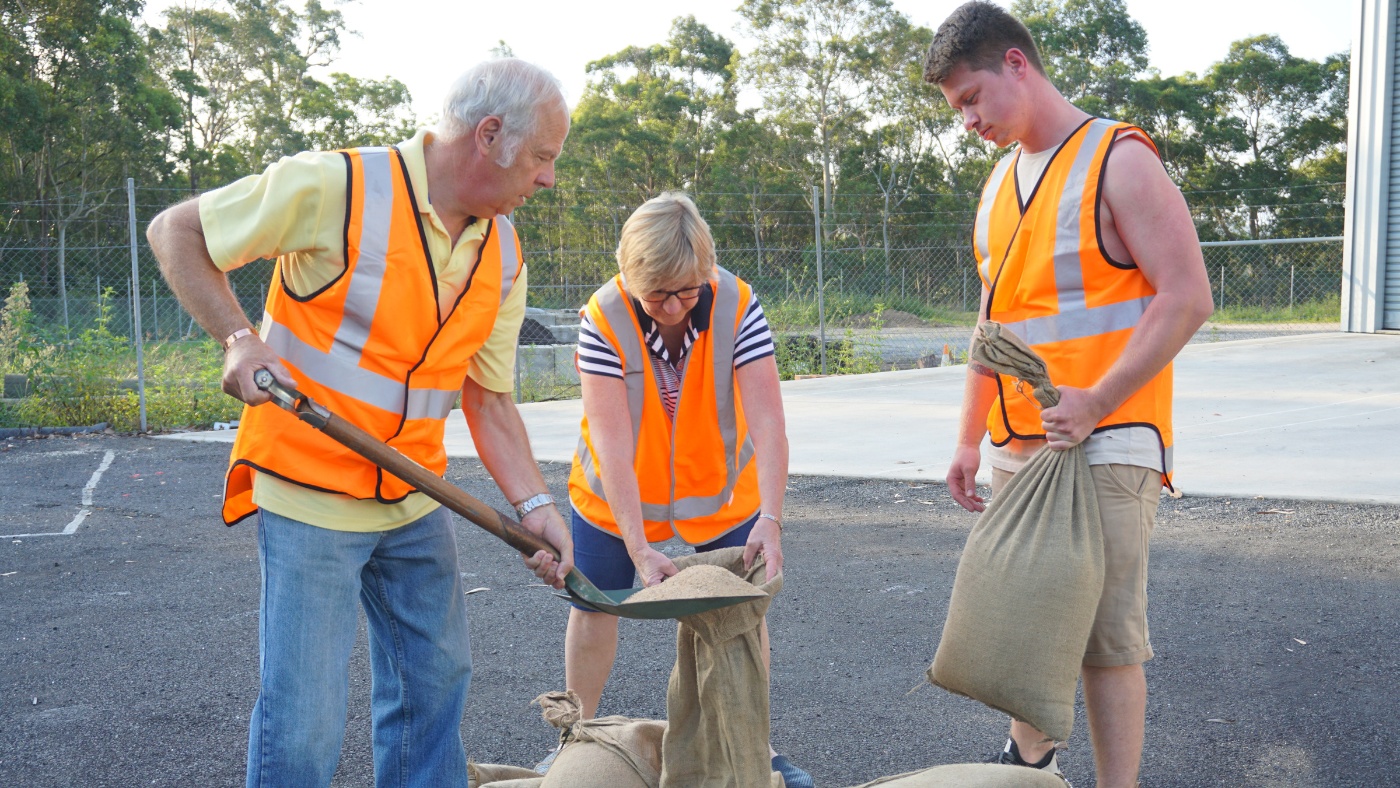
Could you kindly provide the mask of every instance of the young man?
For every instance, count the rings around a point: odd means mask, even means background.
[[[247,403],[225,483],[223,519],[230,524],[257,512],[262,588],[260,611],[260,692],[250,724],[247,786],[328,786],[337,767],[347,711],[348,664],[360,605],[368,617],[373,685],[372,713],[376,783],[465,786],[468,781],[460,727],[472,667],[452,519],[438,504],[271,404],[252,378],[262,368],[438,473],[445,471],[444,423],[459,394],[480,457],[528,528],[560,550],[559,562],[543,550],[525,561],[539,576],[559,588],[573,561],[569,532],[549,497],[510,394],[515,345],[524,314],[526,274],[509,214],[540,188],[549,188],[570,121],[557,79],[524,61],[502,58],[463,73],[448,95],[437,133],[425,131],[394,147],[304,153],[157,216],[147,234],[169,285],[187,310],[225,347],[223,390]],[[254,332],[230,289],[225,271],[270,256],[278,259],[259,334]]]
[[[1192,219],[1180,192],[1169,179],[1148,136],[1135,126],[1092,117],[1067,101],[1047,78],[1028,29],[1003,9],[981,0],[961,5],[938,29],[924,62],[925,80],[937,85],[970,131],[1000,147],[1017,146],[1000,160],[985,185],[974,229],[974,251],[983,283],[980,319],[999,321],[1043,356],[1063,398],[1057,407],[1040,411],[1006,379],[970,364],[958,441],[947,479],[952,497],[971,512],[986,508],[975,487],[982,439],[990,431],[994,494],[1040,447],[1062,450],[1084,443],[1104,521],[1106,579],[1081,674],[1100,787],[1127,788],[1136,784],[1143,743],[1146,685],[1142,664],[1152,656],[1145,615],[1147,547],[1162,484],[1171,484],[1171,360],[1212,312],[1212,297]],[[1031,726],[1015,721],[999,761],[1058,771],[1053,742]]]

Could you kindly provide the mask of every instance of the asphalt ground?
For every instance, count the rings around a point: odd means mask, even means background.
[[[227,446],[90,435],[0,443],[0,534],[62,534],[81,512],[84,487],[91,488],[90,514],[69,534],[0,539],[0,610],[5,640],[0,675],[0,786],[217,786],[242,784],[249,714],[257,692],[258,571],[255,526],[223,527],[216,514]],[[1200,786],[1396,786],[1400,622],[1400,506],[1189,497],[1163,500],[1153,546],[1151,622],[1156,658],[1146,667],[1151,699],[1142,783],[1149,788]],[[1006,718],[923,682],[946,610],[958,556],[975,517],[955,506],[940,483],[793,477],[786,516],[786,586],[771,607],[773,743],[830,788],[935,764],[976,760],[1001,745]],[[529,703],[539,693],[562,688],[562,643],[567,605],[536,584],[507,546],[458,519],[460,562],[469,594],[475,670],[463,731],[470,758],[528,766],[550,749],[554,736]],[[664,718],[666,681],[674,658],[674,623],[627,621],[619,657],[601,712]],[[351,708],[337,786],[371,785],[367,654],[362,633],[352,661]],[[1062,765],[1077,787],[1095,786],[1083,707]],[[475,459],[453,460],[447,477],[494,506],[505,504]],[[545,476],[557,497],[565,492],[567,466],[548,463]],[[109,451],[110,466],[92,483]]]

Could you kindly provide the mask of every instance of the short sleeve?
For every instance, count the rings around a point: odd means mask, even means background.
[[[758,360],[775,354],[775,347],[771,331],[756,294],[750,300],[736,338],[734,357],[734,365],[736,369]]]
[[[597,328],[585,309],[581,314],[578,348],[578,366],[581,373],[620,378],[624,377],[620,356],[616,350]]]
[[[200,219],[210,257],[221,271],[229,271],[256,260],[288,256],[288,261],[301,270],[289,272],[289,284],[295,292],[311,292],[344,269],[344,229],[346,205],[346,164],[343,156],[335,152],[307,152],[279,160],[260,174],[249,176],[199,197]]]
[[[468,375],[486,390],[507,394],[513,390],[517,348],[520,330],[524,320],[528,285],[528,267],[522,264],[518,278],[498,312],[496,322],[488,339],[471,359]]]

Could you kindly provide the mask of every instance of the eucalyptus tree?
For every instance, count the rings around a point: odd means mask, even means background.
[[[871,119],[876,98],[886,86],[880,78],[881,54],[907,20],[886,0],[744,0],[738,10],[757,46],[744,59],[741,71],[761,95],[764,112],[796,140],[804,143],[808,168],[802,174],[807,182],[821,187],[823,214],[831,214],[843,147],[849,145]]]

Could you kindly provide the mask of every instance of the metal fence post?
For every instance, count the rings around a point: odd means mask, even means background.
[[[1289,311],[1293,311],[1295,300],[1295,285],[1296,265],[1290,265],[1290,288]]]
[[[1224,309],[1225,266],[1222,264],[1220,268],[1219,289],[1219,302],[1218,309]]]
[[[824,325],[824,287],[823,266],[822,233],[820,209],[820,200],[818,187],[814,185],[812,189],[814,214],[814,221],[816,252],[817,290],[820,352],[820,374],[825,375],[827,370]]]
[[[144,341],[142,336],[139,283],[139,274],[134,187],[134,178],[127,177],[128,212],[130,247],[132,292],[134,296],[133,324],[136,337],[137,365],[137,383],[140,433],[148,432],[147,421],[144,370]]]

